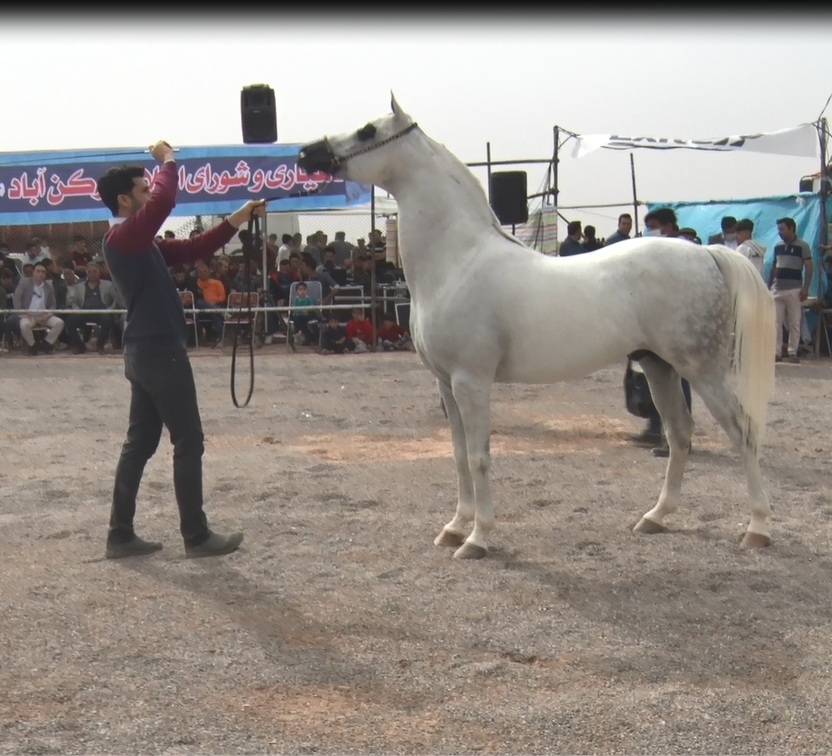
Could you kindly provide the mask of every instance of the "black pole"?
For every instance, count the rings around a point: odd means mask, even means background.
[[[638,236],[638,203],[635,174],[634,165],[634,156],[632,150],[629,155],[631,176],[633,207],[634,212],[633,217],[634,224],[633,229],[633,236]]]
[[[559,126],[555,125],[553,130],[554,148],[554,153],[552,161],[552,189],[553,203],[556,213],[555,223],[556,225],[556,234],[557,252],[559,256],[559,247],[557,230],[558,220],[558,196],[559,192],[558,181],[559,150],[560,146],[559,135]]]
[[[370,299],[371,309],[372,343],[370,346],[370,351],[375,351],[377,336],[377,328],[376,305],[377,300],[376,287],[377,282],[376,267],[376,251],[374,246],[370,252],[372,261],[371,272],[371,292]],[[371,197],[371,232],[369,236],[372,240],[373,236],[372,231],[375,231],[375,186],[373,186]]]

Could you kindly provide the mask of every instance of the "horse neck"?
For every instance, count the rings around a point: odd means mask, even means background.
[[[419,281],[424,289],[433,288],[432,280],[436,274],[447,275],[448,267],[461,258],[465,250],[472,248],[474,240],[490,234],[505,235],[488,203],[484,190],[468,168],[442,145],[417,131],[409,142],[406,157],[386,187],[395,198],[399,208],[398,225],[399,246],[405,275],[408,281]]]

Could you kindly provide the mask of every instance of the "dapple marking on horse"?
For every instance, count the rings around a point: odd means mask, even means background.
[[[686,378],[738,450],[746,473],[751,516],[741,547],[761,547],[769,544],[771,508],[758,462],[774,379],[774,301],[750,261],[721,245],[702,246],[674,238],[635,238],[583,255],[559,258],[536,252],[502,229],[476,176],[444,146],[427,136],[392,97],[391,112],[354,131],[303,145],[298,160],[300,167],[387,189],[397,200],[399,245],[403,269],[411,294],[411,332],[419,356],[437,379],[450,424],[458,484],[457,511],[435,539],[435,544],[455,547],[456,558],[485,557],[495,517],[489,481],[490,394],[494,382],[548,384],[581,377],[631,356],[640,361],[664,424],[670,451],[663,485],[656,505],[643,514],[633,531],[647,534],[665,531],[665,518],[677,509],[693,426],[682,392],[680,375]]]

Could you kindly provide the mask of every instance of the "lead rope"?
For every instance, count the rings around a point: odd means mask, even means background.
[[[248,405],[253,393],[255,376],[254,355],[254,343],[255,335],[254,331],[255,319],[253,312],[251,298],[251,277],[250,273],[252,256],[260,249],[262,243],[258,216],[254,215],[249,221],[247,227],[248,233],[243,243],[243,274],[245,281],[245,291],[244,300],[240,302],[236,318],[237,327],[235,329],[232,350],[230,389],[233,403],[238,409]],[[247,308],[247,317],[249,340],[250,374],[248,393],[242,405],[238,401],[235,386],[236,364],[236,355],[243,318],[243,307]],[[252,226],[254,230],[252,235]]]

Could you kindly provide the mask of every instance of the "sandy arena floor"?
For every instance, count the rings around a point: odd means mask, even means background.
[[[777,366],[778,393],[771,407],[763,467],[775,508],[772,547],[748,554],[737,547],[749,517],[739,460],[696,395],[694,450],[683,485],[684,503],[664,535],[635,537],[629,529],[657,498],[666,464],[627,439],[643,425],[623,409],[622,364],[557,386],[496,386],[493,397],[492,475],[497,521],[487,559],[462,563],[431,542],[454,511],[456,484],[449,435],[431,377],[413,353],[331,356],[291,354],[277,344],[257,352],[254,394],[248,408],[235,408],[229,388],[231,354],[203,351],[193,357],[206,434],[205,485],[208,517],[217,530],[244,529],[244,549],[222,559],[184,560],[172,494],[170,445],[165,437],[146,471],[136,523],[144,536],[165,541],[165,550],[148,558],[107,562],[102,557],[114,467],[125,431],[129,392],[120,356],[0,357],[4,452],[0,481],[0,754],[634,754],[832,753],[832,477],[829,472],[832,361]],[[247,354],[238,354],[236,392],[242,400],[248,391]]]

